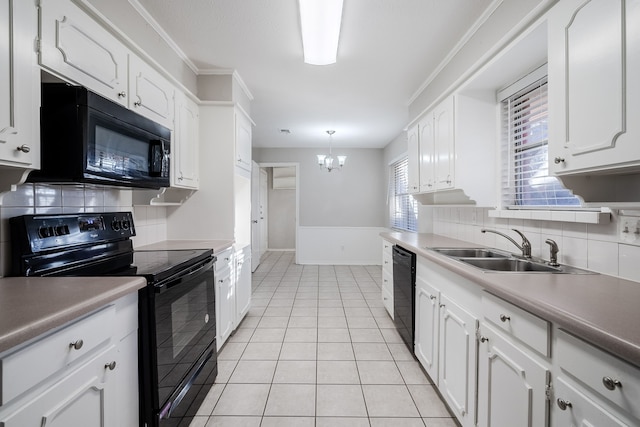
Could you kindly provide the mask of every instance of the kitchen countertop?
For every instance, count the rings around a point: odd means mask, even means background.
[[[135,248],[135,250],[170,250],[193,249],[213,249],[214,255],[215,255],[225,250],[234,244],[234,240],[166,240],[163,241]]]
[[[0,279],[0,353],[79,317],[146,286],[145,278],[136,277],[11,277]]]
[[[437,247],[482,247],[481,245],[430,234],[386,232],[380,235],[385,239],[398,244],[480,285],[488,292],[556,324],[563,329],[639,367],[640,363],[640,313],[638,307],[640,300],[640,283],[601,274],[561,274],[485,272],[448,257],[426,249]]]

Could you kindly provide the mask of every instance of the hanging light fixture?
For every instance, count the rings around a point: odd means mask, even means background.
[[[334,130],[327,130],[326,132],[329,136],[329,155],[317,155],[318,163],[320,167],[330,173],[333,170],[340,170],[344,166],[347,156],[342,155],[336,156],[337,160],[337,165],[333,165],[335,160],[332,154],[332,144],[333,136],[335,132]]]

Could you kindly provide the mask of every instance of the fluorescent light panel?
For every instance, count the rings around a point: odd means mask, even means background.
[[[343,0],[299,0],[300,15],[304,56],[304,62],[313,65],[328,65],[336,62],[341,23],[343,4]]]

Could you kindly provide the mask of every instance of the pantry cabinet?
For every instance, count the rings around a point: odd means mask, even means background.
[[[640,122],[636,119],[640,113],[640,53],[640,0],[570,0],[560,2],[551,11],[548,19],[549,43],[548,49],[549,97],[549,170],[556,175],[632,169],[640,169]]]
[[[39,111],[40,103],[39,69],[34,48],[34,39],[37,32],[37,10],[33,3],[20,0],[0,0],[0,165],[25,169],[37,169],[40,165]]]
[[[80,426],[112,427],[138,424],[138,380],[137,307],[137,293],[134,292],[78,320],[71,322],[52,333],[46,334],[21,347],[9,350],[0,356],[0,377],[1,381],[0,424],[7,427]],[[46,363],[42,362],[46,354]]]

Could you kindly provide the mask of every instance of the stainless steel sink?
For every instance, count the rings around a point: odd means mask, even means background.
[[[460,261],[486,271],[497,272],[516,272],[539,273],[572,274],[597,274],[590,271],[568,266],[563,266],[553,267],[548,265],[541,261],[537,261],[514,258],[459,258]]]
[[[461,258],[507,258],[511,256],[511,254],[492,249],[480,248],[432,248],[432,250],[441,254],[452,257]]]

